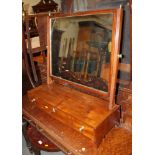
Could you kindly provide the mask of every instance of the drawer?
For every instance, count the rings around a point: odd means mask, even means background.
[[[96,141],[95,136],[95,132],[94,128],[90,126],[84,122],[83,122],[80,120],[79,120],[73,116],[69,115],[71,114],[66,113],[58,108],[58,107],[53,106],[50,104],[40,99],[35,99],[35,105],[40,109],[41,109],[47,113],[52,117],[63,123],[68,126],[72,128],[89,138],[94,141]]]

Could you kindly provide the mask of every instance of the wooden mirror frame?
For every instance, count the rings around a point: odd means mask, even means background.
[[[65,14],[60,14],[58,13],[50,15],[47,18],[47,32],[51,32],[47,34],[47,79],[47,84],[52,84],[50,83],[55,82],[64,85],[69,85],[75,88],[91,94],[93,94],[97,96],[105,99],[109,101],[109,109],[112,109],[115,104],[115,95],[117,76],[119,59],[120,45],[121,40],[122,20],[123,14],[123,10],[121,7],[116,9],[99,10],[82,12]],[[92,88],[73,82],[66,80],[56,76],[52,75],[52,71],[51,56],[52,56],[51,52],[52,47],[51,42],[52,42],[51,37],[52,31],[51,27],[51,23],[52,19],[68,17],[81,16],[91,15],[100,14],[105,14],[107,13],[111,13],[113,14],[112,33],[112,43],[110,63],[110,77],[109,83],[108,92],[101,91],[96,89]]]

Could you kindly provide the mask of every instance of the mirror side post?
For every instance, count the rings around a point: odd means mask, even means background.
[[[52,69],[51,65],[50,61],[51,63],[51,19],[49,15],[48,14],[46,20],[47,20],[46,24],[47,22],[47,84],[51,84],[52,82],[51,75],[50,77],[51,71],[51,67]]]
[[[116,87],[117,79],[118,69],[119,57],[118,57],[120,50],[121,36],[122,26],[123,10],[121,6],[119,9],[118,8],[114,14],[114,18],[113,16],[114,20],[113,21],[115,22],[113,26],[114,26],[114,33],[112,37],[113,37],[113,41],[111,42],[113,42],[112,49],[113,54],[111,60],[111,67],[110,80],[111,78],[109,92],[110,93],[109,104],[109,108],[110,110],[114,107],[115,103],[115,99]]]

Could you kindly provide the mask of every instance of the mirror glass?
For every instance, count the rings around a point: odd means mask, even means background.
[[[112,35],[112,28],[113,14],[97,14],[95,15],[91,15],[68,17],[62,18],[52,19],[52,36],[51,45],[52,43],[51,56],[52,70],[51,72],[52,76],[56,76],[80,84],[99,90],[106,91],[107,93],[109,84],[110,66],[111,45]]]

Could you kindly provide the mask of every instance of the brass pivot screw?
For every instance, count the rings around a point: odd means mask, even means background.
[[[120,54],[119,53],[118,58],[122,59],[124,57],[122,56],[124,55]]]

